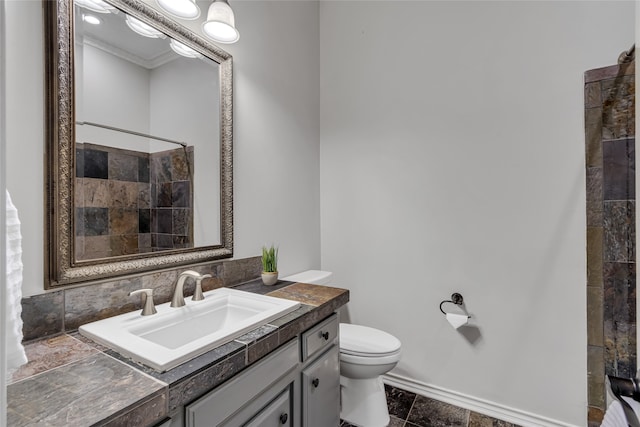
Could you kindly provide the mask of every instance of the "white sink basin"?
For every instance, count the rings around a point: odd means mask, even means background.
[[[173,368],[191,359],[290,312],[299,307],[301,303],[227,288],[220,288],[204,293],[205,299],[201,301],[191,301],[190,297],[185,299],[186,306],[175,308],[169,307],[169,303],[158,305],[156,314],[142,317],[139,310],[83,325],[78,329],[81,334],[126,356],[162,372]]]

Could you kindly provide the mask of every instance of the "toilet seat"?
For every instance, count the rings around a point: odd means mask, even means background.
[[[380,365],[393,364],[397,363],[400,359],[401,351],[396,351],[398,352],[388,355],[381,356],[377,355],[361,356],[343,353],[341,352],[339,356],[341,362],[351,363],[351,364],[367,366],[374,365]]]
[[[365,358],[398,357],[401,348],[401,344],[399,340],[389,333],[366,326],[340,323],[340,351],[342,354]]]

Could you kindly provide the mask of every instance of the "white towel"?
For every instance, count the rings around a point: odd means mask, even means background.
[[[28,362],[24,348],[21,342],[23,337],[22,332],[23,323],[21,317],[22,308],[21,304],[22,294],[21,290],[22,284],[22,270],[23,272],[20,222],[18,216],[17,210],[13,204],[8,191],[6,191],[6,299],[7,306],[6,319],[6,337],[7,369],[14,369]]]
[[[614,400],[608,407],[602,422],[601,427],[628,427],[628,424],[622,405],[618,400]],[[630,398],[622,397],[631,407],[636,415],[640,420],[640,403]]]

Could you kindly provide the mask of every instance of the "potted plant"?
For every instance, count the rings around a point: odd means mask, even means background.
[[[272,245],[268,248],[265,246],[262,247],[262,268],[263,266],[262,277],[263,283],[268,286],[273,285],[277,282],[278,276],[277,264],[278,258],[278,249]]]

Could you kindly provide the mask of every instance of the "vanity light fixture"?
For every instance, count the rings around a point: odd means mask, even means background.
[[[192,20],[196,19],[200,16],[201,12],[195,1],[196,0],[156,0],[157,3],[163,10],[176,17],[188,20]]]
[[[93,15],[86,14],[82,14],[82,20],[88,24],[97,25],[101,24],[102,21],[97,17]]]
[[[239,38],[239,33],[235,27],[235,19],[233,11],[226,0],[214,0],[208,10],[207,20],[203,23],[202,28],[206,36],[217,42],[228,44],[237,42]]]
[[[102,0],[74,0],[74,3],[79,6],[87,9],[97,13],[110,13],[116,11],[116,8],[107,3]]]
[[[166,38],[165,34],[159,31],[145,23],[127,14],[125,20],[128,27],[133,31],[142,36],[152,38]]]
[[[182,56],[189,58],[198,58],[203,56],[193,49],[185,45],[184,44],[173,39],[170,39],[170,48],[176,53]]]

